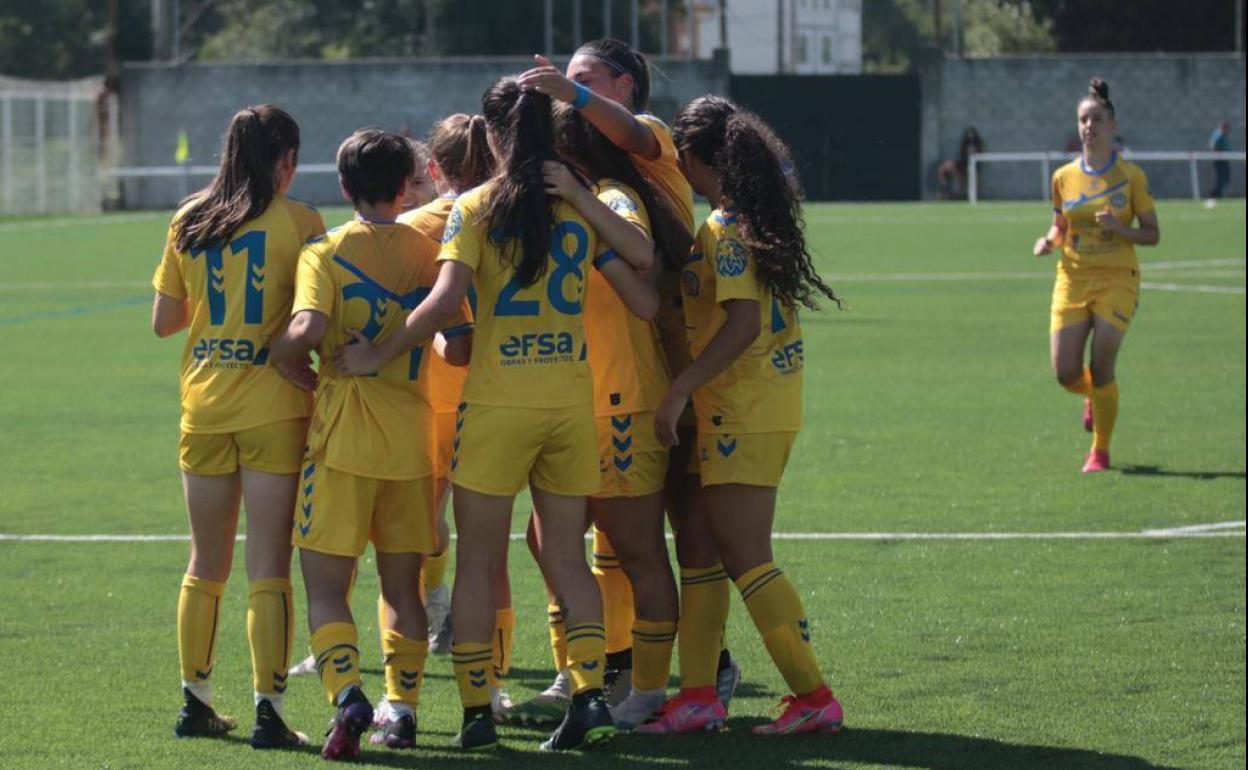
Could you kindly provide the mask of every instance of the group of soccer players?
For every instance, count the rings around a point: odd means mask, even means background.
[[[286,725],[283,706],[293,642],[291,547],[299,547],[315,670],[336,713],[321,755],[332,760],[358,757],[362,737],[375,722],[374,743],[412,749],[431,633],[449,651],[464,712],[457,745],[476,752],[497,746],[496,721],[559,722],[543,749],[587,749],[603,744],[619,730],[666,735],[720,728],[740,674],[722,642],[732,579],[791,693],[779,718],[753,730],[765,735],[839,731],[844,717],[815,660],[802,601],[770,552],[776,492],[801,421],[803,349],[797,307],[839,300],[812,267],[789,151],[759,117],[720,97],[704,96],[682,107],[671,128],[646,112],[650,75],[643,55],[609,38],[582,45],[564,73],[539,56],[536,68],[490,85],[478,115],[451,115],[433,127],[425,161],[402,136],[376,129],[357,130],[338,149],[339,180],[356,218],[327,232],[317,211],[286,196],[296,170],[300,130],[291,116],[271,104],[245,108],[230,121],[219,174],[175,214],[154,283],[153,328],[162,337],[190,327],[182,363],[180,464],[193,540],[177,610],[184,705],[174,730],[178,736],[220,736],[237,723],[213,710],[211,684],[220,601],[230,569],[241,496],[247,508],[248,633],[254,672],[256,749],[300,746],[308,739]],[[527,540],[546,584],[555,682],[531,703],[513,705],[502,691],[514,625],[506,563],[514,496],[527,485],[534,501]],[[362,689],[358,635],[349,604],[360,556],[371,541],[380,578],[379,619],[386,688],[383,708],[374,708]],[[452,498],[458,539],[448,619],[445,576],[450,539],[443,509]],[[664,690],[677,643],[681,688],[670,700]],[[679,589],[664,544],[665,520],[675,534]],[[693,193],[714,207],[709,219],[694,230]],[[585,561],[584,536],[593,526],[593,571]]]

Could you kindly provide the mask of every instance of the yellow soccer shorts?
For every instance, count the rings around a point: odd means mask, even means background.
[[[497,406],[480,404],[461,404],[456,415],[456,436],[453,443],[450,476],[454,484],[479,493],[500,496],[512,496],[528,485],[550,493],[571,496],[595,494],[600,484],[597,456],[598,440],[592,403],[579,406],[550,409]]]
[[[699,431],[697,453],[702,487],[725,484],[741,484],[766,487],[778,487],[797,434],[793,432],[742,434],[705,433]]]
[[[1094,314],[1100,317],[1119,330],[1125,332],[1136,314],[1138,306],[1140,281],[1138,271],[1124,271],[1120,274],[1091,277],[1075,277],[1059,272],[1056,280],[1052,299],[1050,333],[1055,332],[1070,325],[1089,322]]]
[[[658,440],[654,430],[654,412],[638,412],[619,415],[596,417],[596,426],[598,439],[600,484],[593,496],[601,498],[638,497],[660,492],[664,489],[668,464],[668,451]]]
[[[306,460],[301,473],[292,540],[293,546],[322,553],[350,557],[360,557],[370,540],[379,553],[434,553],[438,546],[438,537],[435,521],[435,482],[432,474],[417,479],[403,480],[377,479],[339,471],[320,462]]]
[[[433,456],[434,476],[443,480],[449,476],[457,421],[456,412],[438,412],[433,414],[434,446]]]
[[[181,433],[179,444],[179,463],[182,470],[195,475],[226,475],[234,473],[241,467],[251,470],[274,474],[293,474],[299,472],[305,450],[308,421],[305,417],[274,422],[232,433]]]

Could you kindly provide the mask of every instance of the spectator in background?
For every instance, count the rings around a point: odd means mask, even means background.
[[[1225,160],[1214,160],[1215,179],[1214,186],[1209,194],[1210,200],[1215,200],[1223,197],[1224,191],[1230,180],[1230,162]],[[1210,150],[1214,152],[1230,152],[1232,148],[1229,139],[1229,123],[1225,120],[1220,122],[1211,135],[1208,144]]]
[[[938,179],[940,187],[940,199],[953,199],[955,192],[955,182],[957,197],[964,197],[966,193],[966,179],[970,155],[984,152],[983,142],[976,129],[972,126],[968,126],[964,131],[960,144],[957,160],[945,160],[938,169]]]

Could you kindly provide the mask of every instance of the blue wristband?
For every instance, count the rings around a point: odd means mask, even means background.
[[[571,103],[572,108],[580,109],[584,107],[589,103],[591,94],[590,90],[586,87],[579,83],[574,81],[573,83],[576,93],[575,97]]]

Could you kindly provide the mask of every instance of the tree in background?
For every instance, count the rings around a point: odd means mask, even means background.
[[[104,73],[108,34],[107,3],[96,0],[0,0],[0,74],[26,78],[67,79],[98,75]],[[149,58],[151,53],[150,0],[118,0],[118,55],[120,59],[141,60]]]
[[[864,69],[868,72],[896,72],[912,70],[939,58],[946,52],[954,52],[955,42],[956,0],[867,0],[864,4],[863,37]],[[1041,13],[1037,0],[961,0],[960,52],[966,56],[991,56],[1005,54],[1053,52],[1057,47],[1048,17]]]
[[[1100,51],[1124,52],[1137,51],[1194,52],[1234,51],[1236,45],[1235,22],[1235,0],[1186,0],[1180,3],[1173,0],[1131,0],[1127,2],[1111,2],[1107,0],[1034,0],[1035,4],[1051,19],[1059,50],[1065,52]]]

